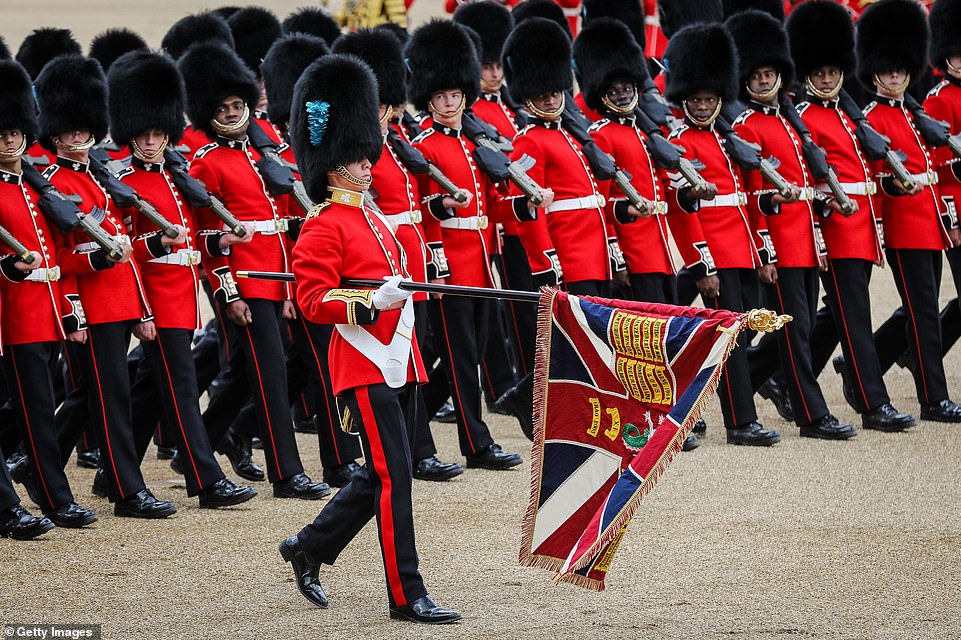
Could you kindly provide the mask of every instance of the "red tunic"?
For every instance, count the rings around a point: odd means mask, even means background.
[[[413,281],[418,282],[427,282],[428,249],[421,225],[417,220],[422,216],[418,183],[416,179],[401,162],[394,151],[390,142],[385,140],[383,153],[372,169],[372,180],[370,191],[374,196],[375,202],[391,223],[396,226],[395,236],[402,246],[406,260],[405,266]],[[414,301],[427,301],[427,293],[414,293]]]
[[[620,189],[611,181],[606,181],[602,184],[602,194],[608,198],[607,206],[608,218],[616,220],[615,231],[630,273],[634,274],[653,273],[671,274],[675,272],[669,245],[666,215],[654,215],[647,218],[640,218],[624,223],[625,218],[621,211],[626,211],[628,202]],[[616,122],[608,119],[599,120],[590,130],[592,137],[603,151],[613,156],[617,166],[631,175],[631,183],[642,197],[650,201],[666,203],[666,190],[661,182],[661,178],[644,146],[645,134],[635,126],[633,118],[620,118]]]
[[[186,150],[182,150],[182,153],[189,158],[201,148],[211,143],[210,138],[203,132],[188,125],[185,129],[178,147],[186,147]]]
[[[930,91],[924,102],[924,110],[935,119],[947,123],[952,135],[957,135],[961,130],[961,87],[955,79],[949,77],[941,82]],[[961,182],[956,171],[961,171],[961,165],[946,145],[933,150],[939,178],[938,188],[942,201],[942,213],[953,207],[956,215],[957,208],[961,203]]]
[[[212,143],[198,150],[191,163],[190,174],[205,184],[209,192],[219,198],[240,221],[254,223],[266,230],[256,232],[251,242],[234,244],[226,261],[233,275],[239,270],[288,271],[287,242],[284,232],[276,232],[277,228],[283,228],[288,201],[287,196],[274,198],[255,167],[255,156],[247,142],[218,138],[217,142]],[[242,279],[236,282],[240,295],[245,298],[257,298],[278,301],[291,299],[291,288],[289,284],[256,279]],[[205,229],[219,231],[223,229],[223,224],[209,212],[200,212],[200,226]]]
[[[425,237],[433,252],[441,245],[449,268],[448,282],[454,285],[492,287],[493,283],[490,267],[490,256],[495,249],[494,226],[486,218],[490,205],[498,200],[496,189],[487,176],[478,169],[471,155],[475,145],[457,130],[436,124],[415,139],[413,144],[430,162],[436,166],[458,187],[471,192],[473,197],[468,207],[446,211],[440,202],[446,194],[426,176],[418,176],[422,203]],[[452,214],[470,228],[455,228],[442,226],[442,220]]]
[[[735,204],[713,207],[699,201],[697,213],[689,213],[677,191],[669,200],[670,222],[677,246],[686,266],[700,276],[713,272],[714,267],[728,269],[738,268],[753,269],[762,265],[753,241],[746,204]],[[721,137],[713,128],[705,129],[684,125],[671,133],[669,140],[685,149],[685,158],[702,162],[705,168],[700,172],[704,179],[717,187],[718,198],[734,199],[745,191],[738,169],[725,151]]]
[[[499,93],[482,92],[481,96],[472,107],[473,113],[480,119],[494,127],[500,135],[511,141],[519,130],[513,112],[504,102]],[[496,216],[497,220],[503,227],[505,235],[518,236],[517,221],[508,210],[502,210]],[[499,202],[498,207],[503,208],[503,204]]]
[[[576,199],[583,199],[581,205],[573,208],[548,212],[539,208],[537,220],[520,223],[521,237],[531,261],[532,271],[541,251],[540,243],[531,248],[528,235],[533,228],[542,237],[547,234],[560,262],[565,282],[611,279],[611,272],[606,221],[598,185],[581,150],[581,145],[560,127],[560,122],[545,122],[536,120],[515,137],[512,159],[517,159],[526,154],[536,161],[527,174],[542,187],[554,190],[554,208]],[[526,204],[526,199],[517,187],[512,185],[512,196]],[[594,198],[593,206],[586,204],[590,198]]]
[[[65,236],[57,259],[62,271],[76,276],[77,289],[88,325],[122,321],[151,319],[152,314],[140,277],[139,268],[135,259],[123,264],[109,262],[79,227]],[[109,236],[124,235],[128,232],[107,193],[89,172],[86,164],[58,157],[57,163],[44,172],[45,177],[66,196],[77,195],[81,197],[80,210],[88,214],[97,206],[107,214],[99,223]]]
[[[380,279],[390,274],[405,274],[400,260],[401,250],[386,220],[364,208],[329,202],[318,214],[312,214],[304,224],[294,249],[293,271],[297,281],[297,303],[306,319],[314,323],[361,325],[382,344],[388,344],[395,335],[401,316],[401,309],[377,311],[371,301],[373,290],[340,289],[341,280],[348,278]],[[335,329],[329,347],[329,359],[334,393],[338,395],[351,388],[383,383],[384,376],[375,364],[360,352]],[[411,327],[411,358],[408,366],[407,381],[426,381],[426,371]]]
[[[9,284],[0,288],[0,297],[7,312],[2,315],[2,335],[5,345],[58,341],[65,338],[64,320],[61,316],[62,311],[69,315],[72,309],[61,293],[60,281],[56,280],[51,282],[18,280],[18,284]],[[22,179],[21,175],[0,170],[0,224],[27,248],[40,254],[43,268],[49,270],[57,267],[57,245],[44,217],[35,204],[39,197]],[[79,323],[74,322],[70,328],[79,328]]]
[[[756,246],[761,254],[768,253],[769,261],[784,267],[809,268],[819,266],[819,255],[816,226],[810,191],[813,187],[812,177],[801,152],[801,142],[796,132],[780,114],[778,108],[752,105],[735,122],[734,127],[744,140],[760,146],[762,157],[774,156],[780,163],[777,170],[788,182],[809,191],[801,194],[806,198],[796,203],[780,205],[780,214],[763,218],[758,201],[760,194],[772,192],[773,186],[764,181],[759,171],[751,171],[746,179],[753,219],[757,221],[754,228]],[[773,250],[768,245],[773,243]]]
[[[886,192],[881,197],[885,247],[896,249],[917,249],[940,250],[950,247],[950,242],[941,220],[939,208],[940,201],[936,185],[931,177],[936,177],[935,164],[921,138],[913,125],[913,117],[903,106],[902,101],[883,99],[883,102],[872,102],[865,109],[866,118],[878,132],[889,138],[891,148],[903,152],[907,157],[902,163],[911,174],[919,176],[919,182],[924,185],[921,192],[914,196],[904,196]],[[890,173],[883,161],[878,161],[873,168],[883,189]]]

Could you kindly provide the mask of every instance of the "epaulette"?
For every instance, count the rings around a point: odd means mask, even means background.
[[[519,130],[515,137],[515,138],[524,134],[535,127],[532,123],[527,125],[523,129]]]
[[[687,124],[683,124],[670,132],[668,136],[668,140],[678,139],[677,138],[689,129],[689,127]]]
[[[115,174],[115,177],[120,179],[135,172],[134,166],[128,165]]]
[[[810,106],[812,102],[804,101],[796,105],[796,109],[799,115],[802,115]]]
[[[595,132],[600,130],[604,127],[611,123],[611,120],[606,118],[593,122],[589,128],[589,132]]]
[[[306,215],[305,220],[309,220],[310,219],[318,216],[329,207],[333,203],[328,200],[314,206]]]
[[[732,122],[732,126],[741,125],[746,123],[749,118],[757,112],[753,109],[747,108]]]
[[[413,139],[411,143],[418,143],[424,140],[435,132],[432,128],[424,130]]]
[[[212,142],[197,150],[193,158],[202,158],[208,153],[219,146],[216,142]]]
[[[878,107],[878,103],[877,101],[873,101],[866,105],[862,111],[865,116],[871,112],[877,105]]]
[[[946,86],[950,84],[947,80],[943,80],[935,86],[927,93],[926,97],[931,97],[939,94],[942,89]]]
[[[49,180],[60,168],[60,165],[56,164],[57,163],[53,163],[47,167],[42,173],[43,177]]]

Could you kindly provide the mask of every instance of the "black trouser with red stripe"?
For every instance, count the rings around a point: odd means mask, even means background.
[[[82,351],[86,348],[84,345],[67,341],[63,343],[62,355],[65,366],[64,382],[66,396],[56,415],[56,420],[59,442],[59,450],[61,458],[61,467],[66,465],[73,450],[79,440],[90,448],[96,448],[98,445],[90,424],[90,418],[85,380],[84,380]]]
[[[508,316],[508,335],[516,345],[517,357],[517,377],[522,378],[534,370],[534,355],[536,348],[537,318],[537,305],[518,301],[506,301]],[[528,258],[518,235],[504,235],[502,249],[503,268],[503,283],[506,288],[525,291],[535,291]]]
[[[372,517],[376,516],[379,538],[385,570],[389,603],[393,606],[403,606],[427,594],[418,567],[412,508],[412,484],[411,439],[418,409],[412,383],[397,389],[379,384],[347,390],[342,396],[361,438],[366,465],[352,475],[351,482],[330,500],[312,523],[303,528],[298,534],[299,541],[308,555],[319,562],[332,565],[341,553]]]
[[[43,503],[38,505],[45,513],[61,507],[74,500],[61,460],[61,453],[55,417],[56,400],[51,372],[51,360],[55,361],[60,351],[60,344],[56,342],[39,342],[35,343],[7,345],[3,363],[11,401],[14,407],[23,448],[30,457],[35,474],[35,487],[37,496]]]
[[[632,292],[633,300],[645,302],[677,305],[677,295],[675,278],[672,274],[656,273],[630,273],[629,278]]]
[[[737,339],[737,346],[732,350],[723,367],[723,373],[718,386],[718,392],[725,428],[735,428],[757,420],[757,416],[750,381],[750,374],[745,346],[749,340],[747,331],[741,331]],[[758,277],[754,269],[719,269],[717,273],[720,288],[718,298],[709,298],[702,296],[706,308],[721,309],[742,313],[753,306],[758,288]]]
[[[465,456],[474,454],[483,450],[494,442],[481,414],[481,394],[478,367],[486,346],[491,301],[487,299],[448,295],[439,300],[433,299],[427,303],[434,336],[435,346],[447,375],[457,423],[460,451]]]
[[[767,304],[779,314],[790,314],[794,319],[777,333],[777,344],[785,380],[795,416],[795,422],[800,426],[812,423],[826,416],[829,411],[818,383],[812,360],[812,336],[819,294],[818,267],[802,268],[778,267],[777,280],[774,285],[762,284]]]
[[[949,397],[943,365],[938,300],[942,269],[942,252],[937,250],[887,249],[885,253],[907,316],[907,327],[908,347],[914,358],[913,371],[918,400],[922,404],[936,403]]]
[[[850,376],[850,383],[854,385],[856,409],[859,413],[864,413],[890,401],[884,382],[871,331],[872,324],[869,285],[874,263],[861,259],[829,259],[829,269],[821,277]]]
[[[238,327],[225,319],[224,323],[229,333],[237,337],[231,341],[240,347],[231,356],[230,367],[236,374],[223,388],[204,414],[204,420],[211,444],[218,444],[248,398],[253,400],[267,464],[267,472],[270,482],[279,482],[304,471],[299,454],[293,430],[287,386],[285,350],[281,338],[280,314],[283,304],[279,301],[251,298],[243,300],[250,308],[252,323]]]
[[[412,460],[415,464],[422,460],[433,456],[437,453],[436,446],[431,434],[429,421],[433,414],[428,412],[423,391],[427,385],[415,385],[414,394],[414,399],[419,405],[416,415],[418,419],[413,426],[415,437],[411,443],[412,451]],[[417,343],[421,347],[422,357],[424,353],[423,346],[428,344],[430,337],[427,301],[413,302],[415,317],[415,331]],[[437,369],[444,370],[442,366]]]
[[[158,328],[156,340],[141,343],[152,377],[160,396],[162,410],[178,448],[178,457],[185,476],[188,496],[192,496],[226,477],[216,460],[204,426],[200,411],[196,370],[191,351],[192,330]],[[137,435],[138,454],[142,458],[154,429],[146,429]]]
[[[126,499],[145,488],[133,435],[130,399],[130,377],[127,365],[127,356],[134,320],[89,325],[87,331],[87,341],[81,354],[84,365],[84,378],[92,427],[100,444],[101,460],[108,497],[113,501]]]

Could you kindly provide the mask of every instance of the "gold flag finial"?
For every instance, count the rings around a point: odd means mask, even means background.
[[[786,324],[792,321],[793,317],[789,315],[779,315],[773,310],[763,309],[753,309],[747,312],[746,317],[748,327],[753,330],[769,333],[779,330]]]

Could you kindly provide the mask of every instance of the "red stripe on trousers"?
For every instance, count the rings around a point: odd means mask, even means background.
[[[280,466],[271,422],[269,409],[260,372],[259,364],[249,328],[250,327],[244,326],[251,349],[251,352],[260,390],[267,423],[267,428],[273,453],[274,453],[275,465],[277,470],[278,480],[283,479],[283,475]]]
[[[179,410],[178,397],[174,390],[170,369],[166,360],[162,343],[159,334],[155,339],[161,356],[167,380],[167,384],[174,402],[174,409],[176,413],[177,420],[183,439],[189,460],[194,473],[199,488],[204,488],[200,478],[188,438],[185,432],[182,419]]]
[[[450,377],[454,385],[454,399],[460,408],[461,418],[464,424],[464,429],[471,451],[474,452],[475,448],[471,438],[470,431],[467,427],[467,416],[460,398],[459,387],[455,370],[455,363],[449,339],[449,333],[447,327],[446,317],[444,310],[443,303],[439,301],[438,303],[441,315],[445,343],[448,353],[450,365]]]
[[[790,337],[789,328],[785,325],[783,329],[785,333],[785,340],[789,354],[792,372],[795,378],[796,383],[808,423],[813,422],[797,372]],[[784,305],[779,284],[776,280],[774,284],[776,289],[781,310],[781,313],[784,313]]]
[[[924,372],[924,368],[921,361],[920,344],[919,337],[917,331],[917,325],[914,314],[902,265],[899,252],[895,251],[895,254],[905,299],[909,313],[911,317],[911,323],[914,336],[918,363],[917,369],[921,377],[921,385],[924,391],[925,401],[929,402],[928,392]]]
[[[323,397],[325,405],[327,409],[328,423],[330,424],[334,453],[339,462],[341,458],[336,438],[334,422],[330,419],[332,416],[331,409],[327,392],[328,382],[324,377],[323,368],[320,361],[319,356],[315,348],[314,343],[305,320],[299,312],[298,317],[302,324],[304,331],[306,337],[313,355],[323,391]]]
[[[29,439],[34,462],[34,466],[41,481],[48,503],[53,510],[58,507],[53,503],[52,498],[48,489],[40,467],[36,446],[34,440],[28,412],[25,403],[26,393],[25,395],[19,374],[19,368],[17,365],[14,351],[11,347],[10,355],[16,378],[17,387],[21,398],[20,402]]]
[[[119,479],[119,475],[113,455],[105,406],[103,398],[103,391],[96,359],[95,352],[92,342],[92,332],[88,330],[88,344],[90,351],[90,356],[94,374],[95,382],[100,402],[105,436],[104,440],[107,446],[108,456],[111,462],[111,467],[121,500],[126,497]]]

